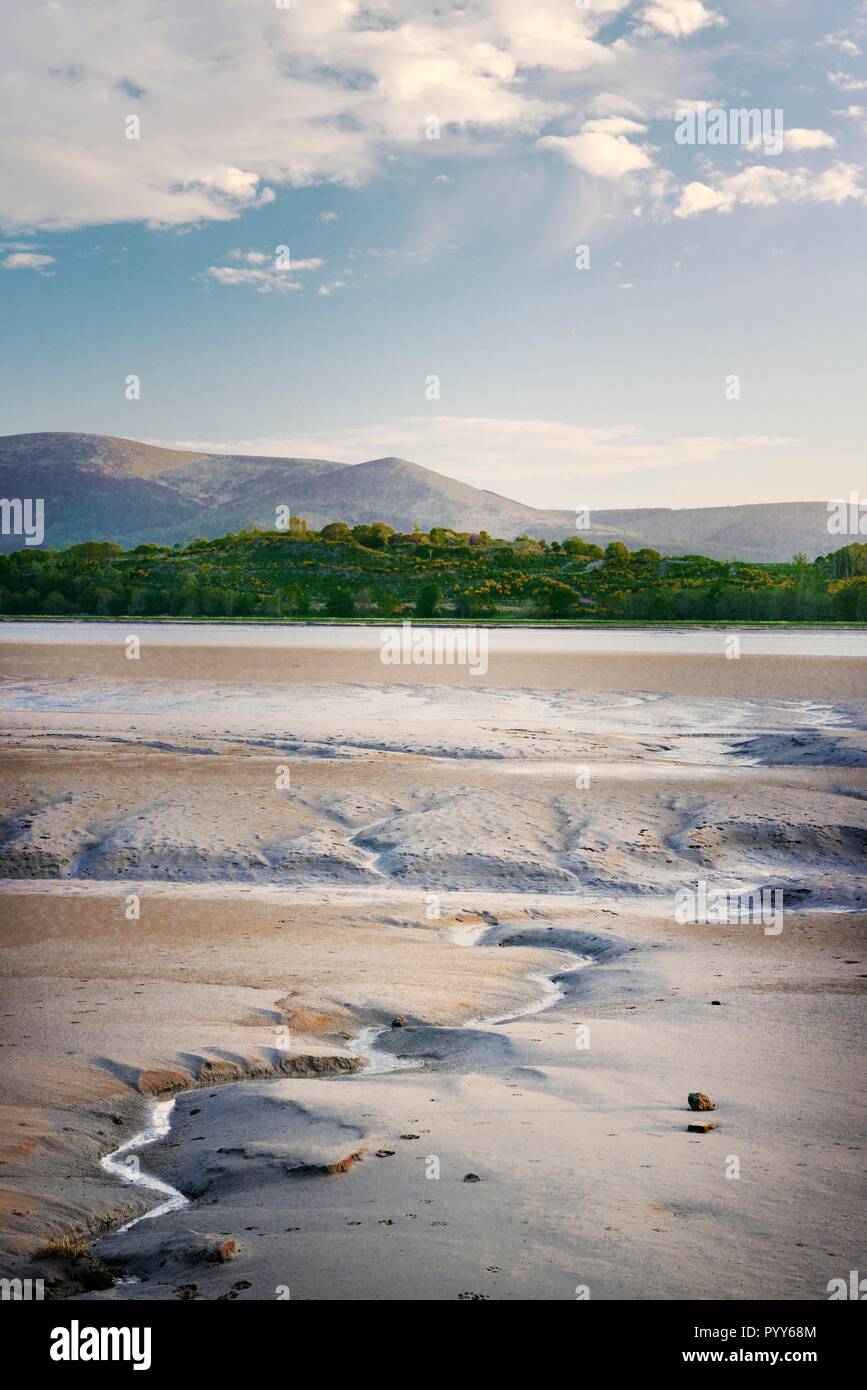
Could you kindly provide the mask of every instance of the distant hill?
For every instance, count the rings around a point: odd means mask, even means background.
[[[512,538],[524,533],[537,537],[562,538],[575,532],[572,512],[537,509],[398,458],[387,457],[351,465],[327,460],[200,453],[167,449],[113,436],[56,432],[0,436],[0,497],[45,499],[45,545],[58,547],[91,539],[114,540],[128,548],[145,541],[172,544],[200,536],[210,538],[251,526],[274,527],[277,506],[287,506],[316,529],[333,519],[355,524],[381,519],[402,532],[436,525]],[[650,545],[664,554],[695,552],[719,559],[786,560],[800,550],[812,558],[834,548],[826,529],[827,510],[821,501],[682,509],[658,508],[596,511],[580,538],[602,544],[621,539],[632,549]],[[22,537],[2,536],[0,550],[19,549]]]

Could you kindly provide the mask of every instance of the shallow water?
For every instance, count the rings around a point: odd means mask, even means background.
[[[136,1152],[166,1137],[170,1132],[172,1111],[175,1105],[175,1097],[169,1100],[154,1102],[150,1121],[138,1134],[114,1151],[101,1159],[101,1166],[113,1176],[128,1184],[164,1195],[166,1200],[120,1227],[118,1233],[125,1232],[141,1221],[156,1218],[189,1205],[188,1199],[174,1187],[143,1170],[137,1158],[132,1157]]]
[[[169,1100],[154,1103],[150,1121],[138,1134],[100,1161],[104,1169],[124,1182],[165,1196],[167,1200],[118,1228],[114,1234],[125,1233],[142,1221],[156,1219],[190,1205],[189,1199],[176,1188],[142,1169],[138,1162],[125,1161],[137,1151],[167,1137],[171,1130],[171,1116],[177,1098],[173,1097]],[[489,1028],[540,1013],[554,1006],[564,997],[565,991],[558,982],[560,976],[583,968],[591,963],[590,958],[570,952],[560,952],[569,956],[573,963],[562,966],[552,975],[534,971],[526,977],[541,986],[541,995],[527,1004],[502,1016],[467,1021],[462,1027],[469,1029]],[[417,1068],[419,1064],[414,1058],[400,1056],[375,1046],[379,1038],[396,1030],[385,1026],[372,1026],[363,1030],[350,1045],[350,1051],[367,1061],[363,1071],[355,1074],[366,1078]],[[452,938],[458,944],[471,947],[488,928],[486,923],[479,931],[465,937],[456,932]],[[122,1279],[118,1284],[137,1281]]]
[[[669,655],[719,654],[726,635],[737,633],[742,655],[838,657],[867,657],[867,629],[847,628],[750,629],[733,624],[716,629],[673,627],[648,628],[638,627],[558,629],[549,628],[499,627],[487,629],[490,652],[587,654],[622,653]],[[381,633],[394,630],[386,624],[360,627],[264,624],[131,622],[0,622],[0,642],[57,643],[123,643],[130,632],[155,645],[265,647],[359,651],[381,650]]]

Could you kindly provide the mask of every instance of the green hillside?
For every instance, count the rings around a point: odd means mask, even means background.
[[[725,562],[694,555],[664,558],[647,547],[633,551],[616,541],[603,550],[574,536],[562,542],[522,537],[509,541],[433,527],[430,532],[396,533],[382,522],[352,527],[337,521],[316,532],[294,516],[285,531],[249,531],[171,548],[146,543],[128,551],[108,542],[86,542],[61,551],[24,549],[0,558],[0,613],[6,616],[56,616],[275,619],[343,618],[414,619],[704,621],[867,621],[867,544],[855,543],[810,563],[803,556],[773,564]]]

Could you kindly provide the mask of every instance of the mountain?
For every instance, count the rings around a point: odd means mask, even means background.
[[[521,534],[558,539],[575,533],[575,516],[567,511],[537,509],[398,458],[386,457],[351,465],[328,460],[215,454],[167,449],[113,436],[56,432],[0,436],[0,498],[44,498],[46,545],[59,547],[89,539],[114,540],[128,548],[145,541],[172,544],[200,536],[209,538],[251,526],[274,527],[277,506],[287,506],[316,529],[335,519],[354,524],[382,520],[402,531],[439,525],[511,538]],[[621,539],[632,549],[650,545],[663,553],[701,553],[717,559],[786,560],[800,550],[812,557],[835,548],[826,530],[827,508],[821,501],[688,509],[654,508],[594,511],[590,527],[577,534],[601,545]],[[20,549],[24,537],[2,535],[2,550]]]

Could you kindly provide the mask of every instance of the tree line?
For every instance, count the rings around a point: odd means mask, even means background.
[[[91,541],[58,550],[27,548],[0,557],[0,613],[9,616],[159,617],[264,619],[369,618],[557,620],[598,619],[634,621],[867,621],[867,544],[853,543],[811,562],[799,554],[787,563],[720,561],[697,555],[665,557],[647,546],[633,551],[619,541],[602,548],[575,535],[562,541],[520,536],[511,541],[445,527],[401,533],[381,522],[355,526],[337,520],[314,531],[302,518],[290,517],[284,530],[251,530],[171,547],[146,543],[126,551],[112,542]]]

